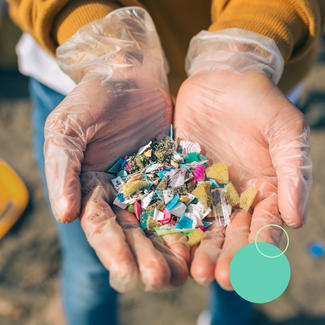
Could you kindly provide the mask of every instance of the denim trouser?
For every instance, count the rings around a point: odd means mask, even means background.
[[[59,235],[63,257],[61,275],[62,293],[66,316],[69,325],[109,325],[117,323],[117,294],[109,285],[107,271],[98,259],[94,251],[89,245],[81,228],[78,220],[68,224],[56,223]],[[33,114],[34,136],[34,144],[37,162],[40,169],[43,182],[45,186],[43,147],[44,143],[44,129],[45,121],[49,113],[64,99],[63,95],[45,86],[34,79],[30,79],[30,93],[34,105]],[[225,325],[250,325],[251,308],[249,303],[239,297],[236,293],[223,291],[214,281],[210,289],[210,308],[212,316],[212,324]]]

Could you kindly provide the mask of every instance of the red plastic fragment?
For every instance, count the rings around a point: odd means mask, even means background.
[[[199,225],[198,228],[201,229],[204,233],[206,230],[206,229],[203,225]]]
[[[170,222],[171,218],[171,213],[165,209],[163,212],[164,214],[164,220],[163,218],[160,222],[164,225],[164,224],[168,224]]]
[[[134,211],[137,219],[140,220],[140,215],[142,214],[142,210],[141,206],[138,202],[137,199],[134,203]]]

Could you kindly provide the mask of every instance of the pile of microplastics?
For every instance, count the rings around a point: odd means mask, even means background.
[[[204,238],[204,231],[213,224],[206,219],[216,218],[216,225],[229,225],[232,209],[238,207],[248,211],[255,198],[257,191],[252,187],[239,194],[233,184],[229,180],[227,163],[220,162],[208,167],[208,158],[200,154],[201,149],[199,144],[183,140],[178,144],[178,140],[174,141],[171,137],[165,137],[159,141],[155,139],[139,149],[137,153],[117,160],[107,172],[117,175],[111,180],[116,192],[113,204],[134,214],[139,221],[141,228],[146,232],[155,232],[160,236],[179,232],[185,235],[190,246],[197,244]]]

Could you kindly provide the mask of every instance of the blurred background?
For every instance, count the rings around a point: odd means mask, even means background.
[[[17,223],[4,238],[0,240],[0,325],[52,325],[63,324],[60,314],[58,272],[60,264],[60,249],[54,224],[49,214],[32,148],[31,105],[28,95],[27,79],[17,71],[15,48],[20,32],[9,19],[4,3],[0,1],[1,10],[0,31],[0,159],[6,160],[19,174],[27,186],[30,196],[27,208]],[[314,180],[307,223],[301,230],[289,230],[290,244],[287,255],[291,265],[292,278],[288,288],[282,296],[273,302],[254,306],[254,325],[283,325],[316,325],[325,324],[325,257],[324,253],[325,235],[325,170],[324,166],[325,158],[325,37],[320,45],[317,61],[304,83],[304,87],[299,100],[299,105],[304,112],[311,126],[311,152]],[[138,291],[122,295],[120,301],[121,325],[139,324],[150,324],[154,325],[167,324],[188,325],[195,324],[199,313],[205,308],[208,301],[207,289],[196,284],[191,280],[178,290],[161,293],[145,293]]]

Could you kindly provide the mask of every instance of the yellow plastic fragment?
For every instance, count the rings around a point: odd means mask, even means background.
[[[173,160],[172,159],[170,163],[174,168],[178,168],[179,164],[178,166],[178,163]]]
[[[129,182],[133,182],[133,181],[145,179],[144,175],[140,173],[138,173],[131,176],[131,178],[127,181]]]
[[[165,175],[161,180],[157,186],[157,190],[160,190],[161,191],[166,189],[167,188],[168,180],[168,176]]]
[[[211,197],[210,182],[208,181],[204,182],[203,182],[196,187],[192,193],[200,202],[207,210],[211,205]]]
[[[137,180],[129,182],[123,184],[123,193],[125,197],[129,196],[130,194],[138,192],[140,190],[145,187],[149,186],[149,182],[140,180]]]
[[[223,162],[219,163],[217,163],[211,166],[206,169],[206,176],[209,178],[215,179],[218,183],[227,184],[229,181],[229,177],[227,164]]]
[[[182,195],[179,200],[181,202],[186,203],[191,199],[185,195]]]
[[[156,227],[160,227],[161,225],[161,223],[155,220],[150,216],[147,219],[147,229],[150,231],[154,231]]]
[[[201,242],[201,241],[205,236],[204,232],[200,229],[196,229],[188,235],[188,240],[187,242],[189,246],[193,246]]]
[[[226,200],[228,204],[229,204],[233,207],[237,206],[239,204],[240,200],[239,194],[238,193],[234,185],[230,182],[225,186],[226,194],[225,192],[225,196]]]
[[[249,188],[240,194],[240,208],[241,208],[246,211],[248,211],[253,203],[257,193],[257,190],[254,188]]]
[[[145,151],[143,155],[146,157],[150,158],[152,155],[152,150],[151,149],[146,151]]]

